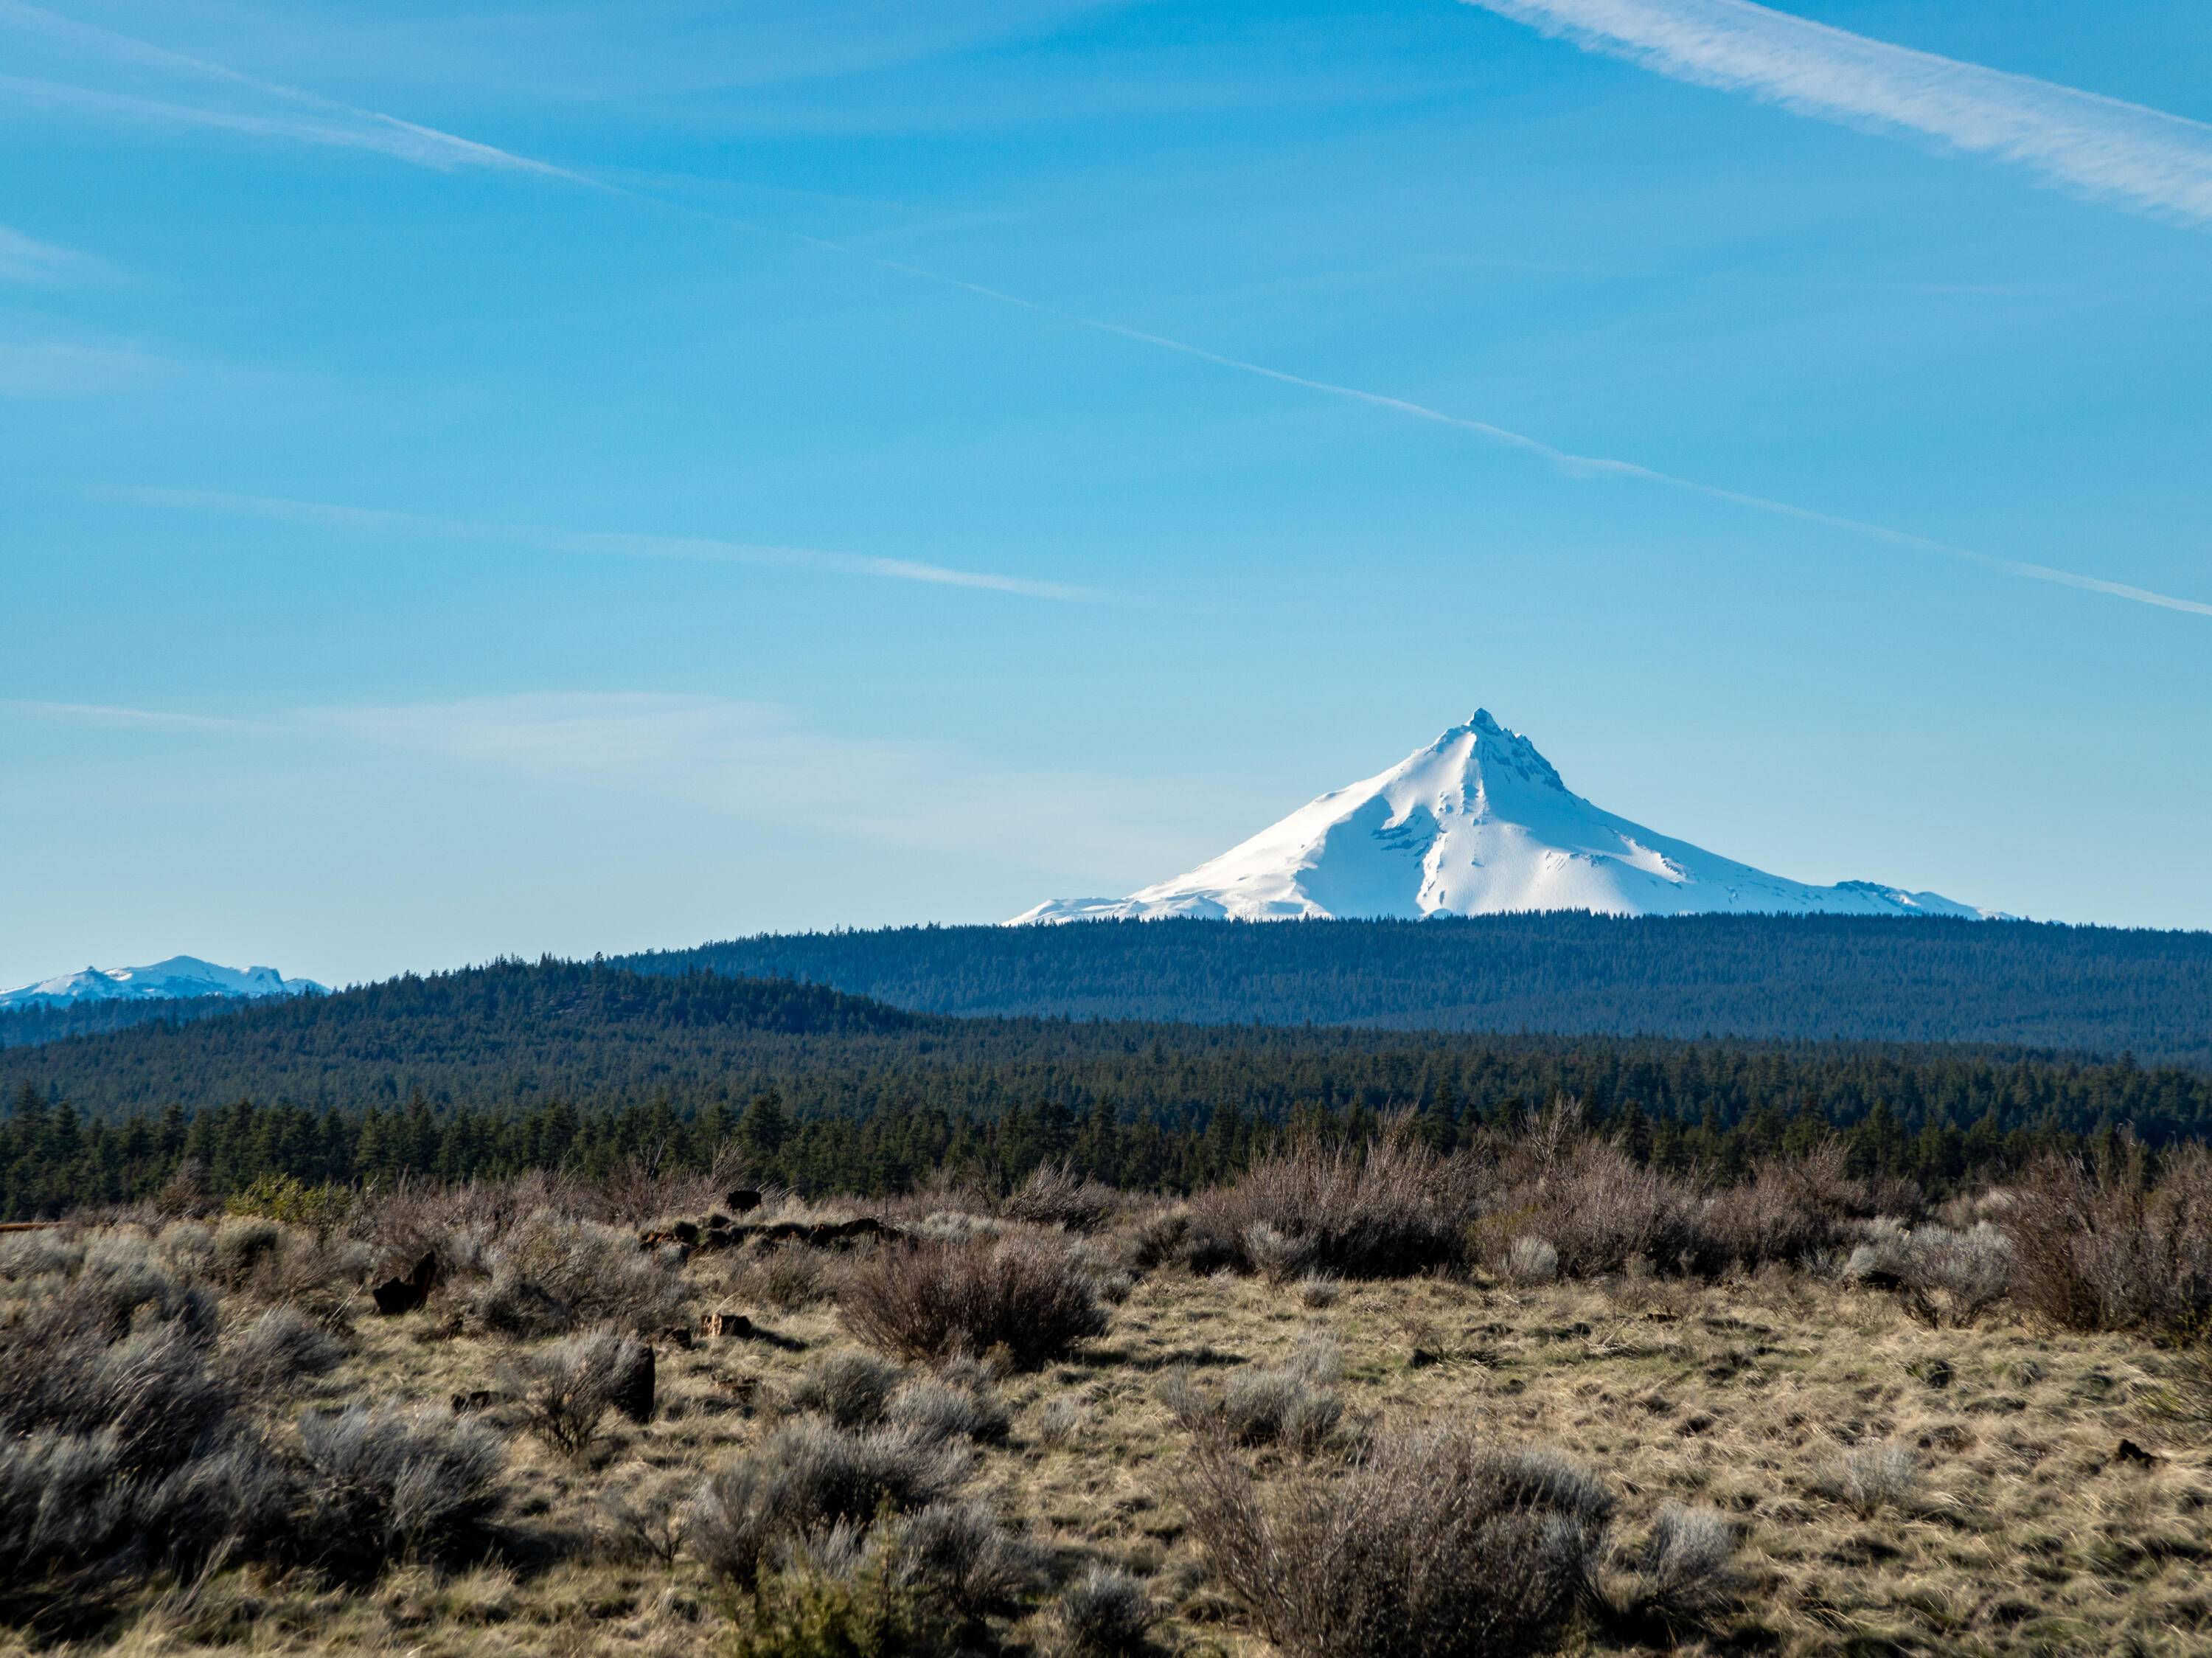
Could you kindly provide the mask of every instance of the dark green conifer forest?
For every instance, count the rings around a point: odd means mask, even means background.
[[[1401,1028],[2023,1045],[2212,1066],[2212,933],[1915,918],[1715,915],[1639,917],[1548,913],[1406,921],[1091,923],[1052,927],[928,927],[753,937],[623,960],[623,965],[653,972],[714,972],[801,979],[924,1012],[1212,1023],[1350,1024]]]
[[[2156,1148],[2212,1129],[2212,1073],[1996,1046],[1794,1042],[951,1017],[910,1013],[816,985],[548,960],[422,977],[208,1016],[204,1009],[0,1051],[0,1217],[17,1219],[151,1197],[182,1170],[221,1193],[276,1173],[314,1184],[464,1179],[549,1167],[588,1175],[725,1164],[811,1192],[902,1192],[945,1168],[1006,1183],[1049,1161],[1126,1187],[1182,1192],[1233,1173],[1273,1137],[1299,1131],[1364,1138],[1385,1116],[1407,1112],[1437,1145],[1456,1144],[1563,1099],[1652,1162],[1727,1179],[1759,1155],[1843,1133],[1858,1168],[1914,1177],[1934,1188],[2051,1149],[2092,1151],[2127,1131]]]

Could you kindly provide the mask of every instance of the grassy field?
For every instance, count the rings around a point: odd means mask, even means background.
[[[464,1525],[359,1539],[389,1515],[356,1494],[327,1543],[192,1548],[161,1533],[198,1511],[153,1503],[139,1535],[58,1554],[17,1537],[4,1648],[112,1653],[354,1651],[419,1655],[975,1650],[1268,1654],[1264,1614],[1191,1510],[1195,1469],[1254,1481],[1261,1512],[1319,1503],[1411,1429],[1442,1427],[1499,1451],[1549,1447],[1593,1479],[1602,1523],[1575,1556],[1573,1593],[1531,1632],[1427,1631],[1424,1652],[2193,1653],[2212,1646],[2212,1383],[2199,1356],[2135,1335],[2063,1329],[2004,1301],[1959,1324],[1833,1256],[1696,1276],[1626,1269],[1561,1283],[1548,1261],[1458,1262],[1377,1281],[1238,1271],[1157,1254],[1184,1226],[1150,1202],[1084,1214],[1084,1234],[944,1198],[908,1202],[894,1218],[953,1260],[1016,1248],[1079,1274],[1103,1328],[1027,1369],[996,1352],[936,1366],[857,1339],[854,1281],[915,1244],[641,1250],[634,1232],[538,1210],[405,1215],[321,1236],[258,1219],[118,1222],[0,1240],[12,1350],[0,1407],[36,1394],[40,1319],[129,1277],[137,1301],[101,1339],[127,1344],[198,1319],[201,1362],[233,1390],[228,1434],[272,1464],[302,1456],[337,1488],[305,1437],[352,1408],[430,1407],[418,1421],[473,1438],[483,1501]],[[794,1521],[750,1584],[708,1542],[697,1493],[710,1473],[787,1456],[795,1431],[892,1445],[912,1490],[866,1497],[840,1527]],[[900,1577],[870,1536],[923,1551],[895,1510],[965,1515],[961,1570],[996,1578],[933,1611],[926,1636],[863,1603]],[[654,1350],[655,1397],[642,1422],[553,1385],[589,1369],[573,1332],[628,1325]],[[441,1226],[448,1262],[425,1307],[381,1317],[362,1288]],[[40,1495],[19,1466],[0,1509]],[[750,1334],[708,1334],[724,1314],[747,1314]],[[793,1204],[768,1216],[840,1217]],[[1297,1575],[1295,1550],[1261,1572]],[[1696,1543],[1668,1568],[1662,1543]]]

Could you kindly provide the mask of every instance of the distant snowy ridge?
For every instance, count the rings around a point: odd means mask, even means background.
[[[1093,919],[1183,917],[1255,920],[1453,916],[1553,911],[1655,916],[1715,911],[1996,917],[1999,914],[1930,893],[1861,881],[1816,887],[1766,873],[1613,816],[1573,793],[1529,741],[1482,711],[1380,775],[1325,795],[1194,870],[1121,899],[1054,899],[1014,917],[1010,926]]]
[[[258,966],[239,970],[181,954],[146,966],[104,969],[91,967],[0,993],[0,1009],[41,1006],[64,1006],[116,1000],[138,1001],[222,996],[246,999],[321,991],[325,987],[306,978],[285,978],[273,967]]]

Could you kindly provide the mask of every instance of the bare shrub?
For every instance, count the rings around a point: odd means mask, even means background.
[[[2008,1295],[2018,1273],[2012,1240],[2002,1228],[1983,1221],[1961,1232],[1931,1224],[1916,1228],[1909,1234],[1899,1266],[1899,1277],[1915,1312],[1930,1323],[1967,1324]]]
[[[1712,1510],[1670,1503],[1662,1509],[1641,1548],[1618,1551],[1613,1561],[1615,1573],[1606,1584],[1607,1599],[1616,1614],[1674,1626],[1701,1621],[1728,1603],[1735,1593],[1736,1528],[1727,1518]]]
[[[1139,1272],[1149,1271],[1183,1255],[1193,1218],[1188,1205],[1176,1204],[1144,1214],[1119,1234],[1128,1265]]]
[[[1917,1457],[1910,1448],[1894,1444],[1869,1444],[1851,1448],[1820,1472],[1815,1481],[1816,1490],[1868,1517],[1885,1508],[1908,1509],[1915,1503],[1921,1476]]]
[[[871,1352],[846,1349],[820,1355],[812,1359],[788,1389],[788,1401],[793,1411],[814,1412],[844,1429],[874,1425],[883,1421],[888,1402],[906,1377],[902,1368]]]
[[[1762,1161],[1748,1179],[1716,1192],[1706,1202],[1697,1222],[1702,1266],[1715,1272],[1733,1264],[1752,1268],[1774,1262],[1796,1265],[1843,1245],[1853,1219],[1874,1212],[1868,1191],[1848,1177],[1846,1148],[1832,1138],[1802,1158],[1771,1158]]]
[[[987,1381],[967,1381],[943,1375],[907,1381],[889,1399],[884,1418],[891,1424],[930,1439],[964,1439],[981,1444],[1005,1441],[1011,1430],[1011,1417]]]
[[[1622,1271],[1635,1261],[1646,1260],[1662,1270],[1677,1270],[1695,1261],[1698,1240],[1699,1200],[1693,1187],[1662,1172],[1638,1165],[1623,1149],[1607,1143],[1587,1139],[1574,1143],[1522,1186],[1499,1201],[1497,1217],[1488,1229],[1496,1238],[1492,1265],[1500,1266],[1515,1238],[1530,1236],[1546,1240],[1556,1252],[1559,1275],[1577,1279]]]
[[[710,1570],[748,1588],[795,1543],[823,1534],[840,1522],[858,1526],[883,1510],[908,1511],[947,1497],[965,1472],[966,1456],[949,1445],[892,1429],[849,1434],[817,1418],[802,1417],[778,1427],[753,1450],[726,1463],[704,1482],[690,1508],[686,1535],[688,1549]]]
[[[611,1326],[604,1326],[507,1358],[501,1368],[503,1387],[523,1403],[532,1429],[555,1448],[569,1456],[580,1455],[592,1443],[605,1415],[626,1393],[643,1358],[642,1344]]]
[[[1521,1287],[1536,1287],[1554,1282],[1559,1275],[1559,1258],[1558,1250],[1546,1240],[1524,1234],[1513,1239],[1507,1247],[1499,1265],[1499,1275],[1510,1283]]]
[[[1323,1310],[1334,1307],[1341,1301],[1346,1287],[1341,1280],[1328,1274],[1317,1274],[1306,1277],[1298,1281],[1296,1289],[1302,1305],[1310,1310]]]
[[[117,1466],[133,1474],[162,1475],[185,1463],[222,1429],[236,1401],[231,1389],[209,1369],[209,1342],[195,1323],[180,1319],[145,1323],[118,1335],[101,1300],[68,1294],[49,1298],[0,1338],[0,1429],[16,1434],[47,1430],[67,1436],[101,1436],[110,1442]]]
[[[1142,1583],[1124,1571],[1093,1563],[1064,1590],[1054,1607],[1060,1649],[1077,1658],[1122,1658],[1145,1650],[1160,1612]]]
[[[1304,1454],[1316,1450],[1337,1432],[1345,1408],[1333,1385],[1340,1376],[1340,1357],[1332,1340],[1310,1334],[1281,1366],[1244,1366],[1231,1375],[1218,1394],[1202,1387],[1184,1370],[1173,1371],[1160,1385],[1160,1398],[1182,1426],[1194,1433],[1219,1435],[1245,1448],[1279,1444]]]
[[[1036,1224],[1061,1227],[1072,1232],[1090,1233],[1106,1224],[1119,1211],[1122,1201],[1117,1192],[1095,1180],[1079,1178],[1061,1164],[1046,1164],[1035,1170],[1000,1205],[1000,1213],[1008,1218]]]
[[[188,1275],[176,1270],[143,1232],[118,1231],[93,1234],[80,1245],[37,1249],[30,1257],[39,1266],[38,1275],[11,1282],[1,1314],[12,1325],[84,1332],[110,1341],[125,1334],[136,1321],[152,1320],[175,1326],[199,1340],[211,1339],[216,1326],[217,1301],[212,1295],[191,1283]]]
[[[113,1435],[39,1432],[0,1437],[0,1618],[49,1612],[104,1579],[154,1564],[187,1565],[233,1551],[247,1555],[275,1553],[285,1539],[292,1493],[283,1467],[258,1442],[238,1434],[204,1441],[196,1455],[159,1476],[131,1466]]]
[[[195,1564],[223,1549],[264,1551],[283,1539],[289,1493],[282,1466],[237,1418],[234,1383],[210,1368],[216,1309],[210,1297],[180,1285],[161,1271],[143,1235],[123,1233],[60,1247],[9,1250],[8,1265],[26,1276],[10,1278],[0,1312],[0,1617],[80,1603],[97,1581],[155,1565]]]
[[[1364,1460],[1335,1481],[1313,1472],[1297,1477],[1273,1501],[1265,1499],[1235,1455],[1200,1441],[1182,1485],[1194,1532],[1218,1580],[1289,1658],[1486,1658],[1537,1650],[1583,1602],[1611,1510],[1611,1499],[1596,1482],[1553,1454],[1498,1452],[1457,1427],[1422,1429],[1379,1438]]]
[[[971,1243],[921,1242],[890,1246],[855,1264],[842,1285],[839,1302],[846,1323],[861,1339],[886,1350],[913,1357],[933,1359],[1003,1350],[1016,1365],[1031,1368],[1104,1332],[1109,1323],[1089,1274],[1066,1248],[1041,1239],[1010,1236]]]
[[[1307,1238],[1288,1235],[1265,1221],[1255,1221],[1244,1227],[1237,1240],[1242,1248],[1242,1261],[1273,1283],[1281,1283],[1310,1271],[1316,1250]]]
[[[897,1523],[890,1534],[900,1579],[953,1616],[968,1622],[1009,1612],[1046,1586],[1048,1558],[1043,1551],[1008,1531],[988,1510],[973,1503],[933,1503]]]
[[[327,1373],[343,1360],[345,1345],[294,1307],[282,1304],[267,1309],[222,1345],[219,1368],[243,1393],[264,1395],[282,1393],[301,1381]]]
[[[1256,1163],[1234,1186],[1206,1193],[1194,1202],[1184,1252],[1194,1271],[1209,1271],[1224,1265],[1285,1280],[1316,1272],[1356,1278],[1397,1277],[1459,1260],[1480,1188],[1474,1165],[1465,1160],[1443,1157],[1407,1132],[1395,1131],[1364,1148],[1327,1147],[1310,1141]]]
[[[668,1474],[652,1480],[629,1491],[609,1491],[601,1497],[600,1509],[615,1539],[623,1549],[665,1566],[672,1566],[682,1551],[686,1497],[690,1482],[681,1475]]]
[[[1279,1443],[1300,1451],[1316,1450],[1336,1431],[1343,1416],[1343,1402],[1333,1391],[1319,1387],[1295,1370],[1253,1368],[1232,1375],[1224,1390],[1224,1413],[1232,1436],[1243,1445]]]
[[[1036,1432],[1038,1442],[1048,1448],[1064,1448],[1073,1445],[1080,1436],[1087,1420],[1087,1412],[1081,1400],[1072,1396],[1064,1395],[1048,1401],[1039,1411]]]
[[[496,1436],[483,1425],[437,1407],[356,1407],[335,1415],[307,1414],[299,1423],[304,1532],[329,1563],[375,1570],[390,1559],[447,1559],[461,1553],[478,1539],[483,1523],[498,1503],[506,1453]]]
[[[663,1252],[641,1250],[634,1235],[611,1227],[564,1216],[546,1207],[528,1214],[485,1252],[489,1278],[475,1288],[471,1307],[474,1319],[486,1329],[518,1336],[562,1333],[585,1323],[610,1322],[632,1331],[651,1327],[673,1315],[682,1296],[678,1259]]]
[[[746,1276],[750,1288],[768,1304],[786,1313],[803,1310],[828,1299],[830,1290],[829,1264],[818,1250],[796,1244],[775,1247],[751,1265]]]
[[[2116,1167],[2093,1169],[2079,1160],[2047,1158],[2028,1171],[2005,1222],[2017,1260],[2014,1292],[2027,1307],[2060,1325],[2078,1329],[2147,1329],[2185,1340],[2212,1331],[2212,1151],[2196,1144],[2175,1152],[2165,1175],[2154,1186],[2146,1179],[2142,1150],[2131,1143]]]

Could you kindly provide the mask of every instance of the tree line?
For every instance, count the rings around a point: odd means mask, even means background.
[[[1437,1029],[2017,1045],[2212,1067],[2212,933],[1922,917],[1722,915],[1635,917],[1547,912],[1422,920],[1102,922],[1058,927],[922,927],[757,936],[621,959],[620,965],[650,972],[713,972],[802,979],[932,1014],[1238,1023],[1359,1024]]]

